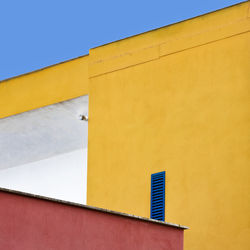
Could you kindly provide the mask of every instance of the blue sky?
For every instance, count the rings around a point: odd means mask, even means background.
[[[25,73],[76,57],[87,54],[89,49],[100,45],[160,27],[229,6],[245,0],[151,0],[128,0],[124,1],[114,0],[90,0],[0,0],[0,80],[1,80]]]

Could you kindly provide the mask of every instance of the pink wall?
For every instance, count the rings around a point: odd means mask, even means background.
[[[60,203],[11,193],[0,190],[0,250],[75,250],[79,249],[104,250],[147,250],[156,250],[160,249],[169,250],[183,250],[183,229],[164,225],[105,212]]]

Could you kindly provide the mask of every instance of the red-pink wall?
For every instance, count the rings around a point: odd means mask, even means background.
[[[183,250],[183,230],[181,229],[141,220],[88,209],[25,196],[6,192],[0,191],[0,250],[76,250],[80,249],[97,250],[156,250],[160,249],[169,250]]]

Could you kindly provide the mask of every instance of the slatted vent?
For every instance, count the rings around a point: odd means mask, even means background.
[[[156,173],[151,175],[151,218],[154,219],[162,221],[166,220],[165,219],[165,171],[163,172]]]

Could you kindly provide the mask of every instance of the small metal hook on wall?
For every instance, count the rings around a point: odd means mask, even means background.
[[[86,115],[80,115],[80,120],[88,121],[88,116]]]

